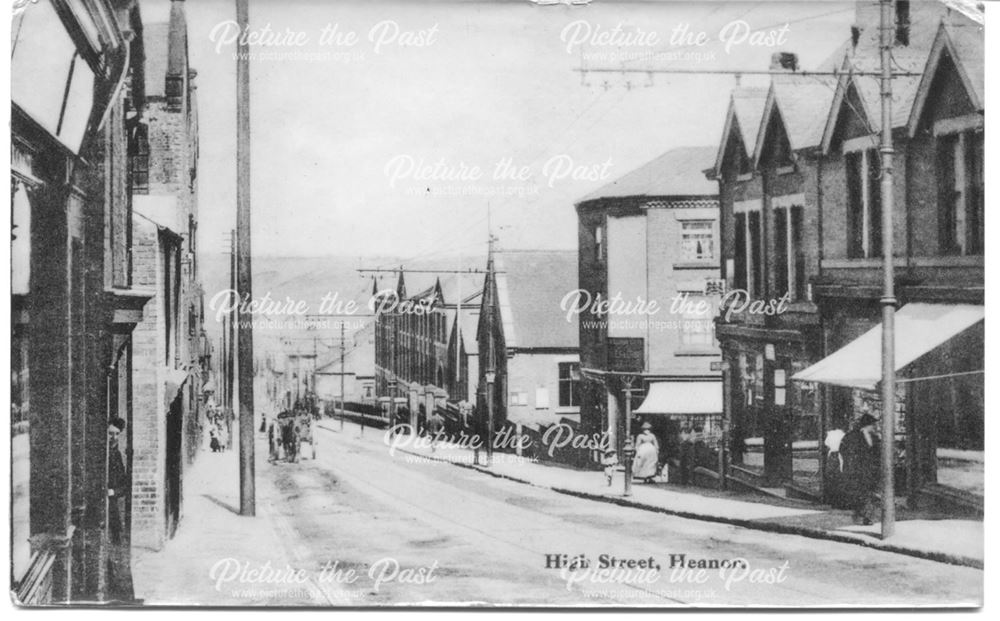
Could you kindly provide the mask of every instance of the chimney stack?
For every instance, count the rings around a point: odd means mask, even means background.
[[[798,59],[797,54],[789,52],[777,52],[772,55],[769,69],[772,71],[784,71],[793,72],[798,69]]]

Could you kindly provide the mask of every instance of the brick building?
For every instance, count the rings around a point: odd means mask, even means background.
[[[587,434],[605,433],[620,452],[625,440],[625,391],[628,380],[632,382],[633,435],[639,431],[640,419],[651,423],[664,448],[662,459],[672,452],[682,425],[698,426],[704,433],[721,432],[722,390],[719,373],[710,367],[720,356],[711,325],[719,300],[719,227],[717,189],[700,171],[710,165],[716,150],[710,147],[675,148],[576,203],[579,225],[578,286],[583,298],[566,306],[579,309],[579,336],[582,379],[580,394],[581,426]],[[630,304],[656,304],[657,310],[593,312],[598,300],[617,300]],[[682,403],[700,402],[698,408],[682,407]],[[692,400],[678,400],[681,395],[698,395]]]
[[[154,293],[134,334],[134,431],[132,544],[158,550],[173,534],[182,515],[182,478],[200,443],[200,392],[203,382],[202,359],[202,294],[197,271],[197,109],[193,70],[188,66],[187,35],[183,2],[172,1],[169,22],[144,25],[146,110],[144,120],[137,127],[137,148],[133,158],[134,192],[133,259],[136,285]]]
[[[723,271],[729,293],[715,328],[727,368],[730,474],[750,485],[773,488],[797,482],[809,489],[818,470],[815,414],[806,396],[795,391],[787,379],[822,356],[818,314],[811,298],[810,282],[819,271],[818,186],[819,165],[814,152],[822,139],[822,124],[833,97],[835,82],[832,78],[774,75],[764,98],[757,90],[736,89],[732,97],[727,128],[720,145],[716,166],[709,174],[719,180],[723,229]],[[772,306],[784,300],[782,313],[766,314],[752,310],[755,300]],[[800,477],[793,476],[793,461],[811,458],[816,465],[800,469]],[[793,447],[801,450],[793,457]],[[781,70],[780,62],[771,68]]]
[[[15,241],[13,248],[12,402],[18,423],[13,441],[17,478],[12,499],[13,593],[17,602],[34,604],[120,600],[132,598],[129,552],[129,499],[109,496],[109,419],[121,416],[128,424],[117,445],[128,472],[132,455],[132,329],[140,319],[149,294],[133,286],[130,252],[132,212],[130,155],[135,147],[135,125],[144,108],[142,26],[136,2],[124,0],[81,3],[42,0],[24,5],[14,15],[12,50],[12,195]]]
[[[878,1],[859,0],[848,46],[820,67],[840,70],[834,79],[775,74],[762,104],[759,91],[735,89],[715,168],[708,172],[720,185],[724,272],[728,286],[746,290],[750,299],[771,299],[788,294],[781,313],[759,316],[725,306],[715,326],[727,367],[727,416],[731,429],[729,474],[737,482],[777,493],[829,499],[837,477],[829,471],[824,443],[828,430],[846,428],[865,411],[878,416],[878,327],[880,320],[882,235],[878,143],[880,98],[878,78],[860,73],[879,70]],[[950,9],[947,3],[896,3],[893,57],[895,69],[921,74],[893,79],[894,193],[894,243],[901,326],[920,326],[941,337],[933,343],[900,327],[897,342],[922,345],[922,350],[899,357],[901,374],[946,377],[936,383],[906,380],[898,388],[899,439],[910,458],[900,465],[906,495],[935,478],[934,437],[947,438],[946,450],[975,446],[981,434],[981,348],[982,260],[982,29],[975,19]],[[748,138],[744,119],[761,109],[756,135]]]
[[[580,373],[577,317],[567,318],[560,306],[563,297],[574,288],[577,281],[577,259],[574,251],[509,250],[490,253],[483,289],[476,332],[477,367],[475,421],[476,428],[485,439],[488,428],[488,385],[492,382],[494,433],[509,426],[519,433],[535,433],[532,444],[540,458],[550,457],[538,436],[548,427],[561,422],[579,428],[580,392]],[[577,461],[590,455],[568,452],[556,458]]]
[[[916,3],[901,17],[897,3],[897,29],[893,57],[900,69],[920,72],[921,76],[893,80],[894,200],[894,242],[897,312],[897,440],[906,452],[897,465],[897,485],[903,497],[982,512],[984,252],[983,32],[981,14],[956,12],[945,3]],[[823,258],[814,290],[822,318],[827,359],[797,377],[822,391],[824,429],[845,428],[864,412],[882,417],[878,393],[882,232],[879,225],[880,202],[872,176],[877,174],[877,132],[881,126],[877,83],[845,73],[827,123],[824,157]],[[858,69],[877,65],[877,29],[870,3],[859,3],[859,34],[849,62]],[[837,369],[852,369],[849,375],[835,373]]]
[[[377,310],[375,325],[375,394],[389,407],[407,406],[411,416],[411,424],[420,427],[431,409],[443,410],[454,419],[458,416],[458,403],[465,400],[468,383],[468,361],[457,369],[452,366],[455,357],[449,355],[449,348],[453,343],[451,331],[460,316],[464,317],[475,310],[475,304],[482,287],[482,274],[440,274],[400,271],[394,289],[373,292]]]

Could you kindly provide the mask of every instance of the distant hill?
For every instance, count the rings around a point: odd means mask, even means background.
[[[372,274],[360,274],[358,268],[405,266],[424,269],[459,267],[451,259],[404,262],[397,257],[286,257],[264,256],[254,258],[252,280],[253,299],[260,300],[267,295],[276,305],[289,301],[304,304],[308,314],[319,314],[323,296],[335,296],[341,307],[349,301],[354,301],[357,306],[356,314],[346,322],[347,349],[373,344],[374,337],[367,305],[373,288]],[[340,318],[331,318],[312,323],[312,329],[308,329],[302,316],[257,316],[254,347],[256,358],[261,359],[269,353],[297,350],[310,353],[315,346],[321,362],[334,357],[339,350]],[[215,319],[218,306],[212,307],[213,298],[230,288],[230,267],[228,254],[217,253],[200,257],[199,271],[205,294],[206,331],[217,347],[222,334],[222,322]],[[397,276],[391,272],[378,275],[378,288],[394,288]],[[434,274],[413,275],[411,281],[414,286],[433,281]],[[463,267],[483,267],[485,260],[468,259]]]

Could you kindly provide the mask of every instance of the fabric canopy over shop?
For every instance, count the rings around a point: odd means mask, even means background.
[[[984,307],[980,305],[961,305],[912,303],[904,306],[895,314],[895,369],[899,371],[929,352],[984,319]],[[881,350],[882,328],[879,324],[846,346],[813,365],[793,375],[792,380],[805,381],[873,390],[881,380]]]
[[[133,211],[137,214],[153,223],[158,227],[178,236],[183,235],[187,228],[187,223],[183,221],[182,215],[177,203],[177,198],[171,195],[134,195],[133,200]]]
[[[189,377],[188,371],[179,369],[166,369],[164,378],[166,403],[168,407]]]
[[[638,415],[701,414],[719,414],[723,413],[722,394],[722,384],[718,381],[665,381],[651,383],[648,394],[642,404],[634,413]]]

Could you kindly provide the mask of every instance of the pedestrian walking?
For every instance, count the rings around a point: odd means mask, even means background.
[[[297,462],[297,442],[294,418],[283,420],[282,427],[282,443],[285,455],[287,461],[292,462]]]
[[[277,461],[279,457],[279,440],[276,436],[275,429],[275,422],[272,420],[268,426],[269,462],[273,463]]]
[[[694,434],[690,425],[685,425],[682,429],[680,435],[680,462],[679,466],[680,472],[680,482],[683,486],[692,484],[694,464]]]
[[[613,480],[613,475],[618,465],[618,461],[617,452],[613,449],[608,448],[604,452],[601,462],[603,466],[605,478],[609,487],[612,486]]]
[[[427,423],[427,428],[430,438],[431,451],[435,453],[437,444],[440,440],[444,431],[444,420],[440,413],[435,409],[430,416]]]
[[[220,452],[222,448],[219,436],[219,430],[214,423],[210,428],[209,432],[210,438],[210,448],[212,452]]]
[[[650,483],[657,474],[659,461],[659,443],[652,431],[651,424],[647,422],[641,426],[642,432],[636,437],[636,450],[633,477]]]
[[[845,434],[840,443],[839,453],[843,463],[843,489],[853,510],[853,518],[856,523],[869,524],[873,522],[878,506],[877,492],[880,481],[880,442],[875,430],[876,419],[868,414],[863,414],[851,430]]]

